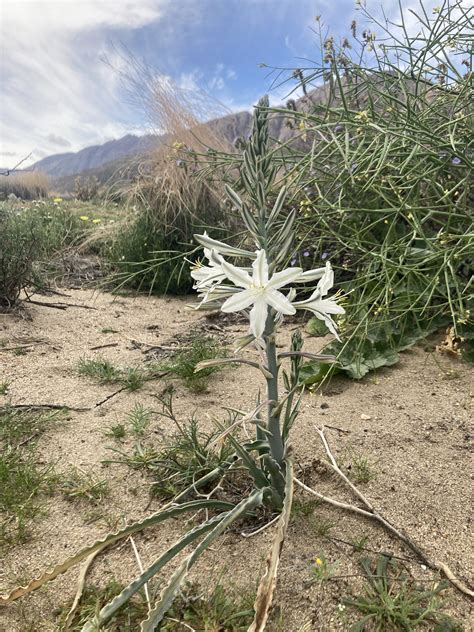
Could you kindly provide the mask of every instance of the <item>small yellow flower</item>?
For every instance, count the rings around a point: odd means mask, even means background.
[[[58,204],[62,202],[64,200],[60,197],[56,197],[58,198],[54,198],[53,201],[54,203],[58,203]]]
[[[370,120],[369,116],[369,112],[367,110],[363,110],[356,114],[354,118],[355,120],[366,123]]]
[[[315,560],[315,564],[318,566],[322,566],[324,563],[322,559],[318,557]]]
[[[82,215],[78,218],[83,221],[88,221],[89,219],[89,217],[85,215]]]
[[[97,224],[98,224],[102,221],[100,220],[102,219],[96,218],[92,220],[92,223]]]

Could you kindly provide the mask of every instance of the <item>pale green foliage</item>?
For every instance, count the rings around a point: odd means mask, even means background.
[[[347,605],[359,611],[363,616],[350,628],[350,632],[363,632],[369,624],[377,632],[395,632],[399,630],[412,630],[422,628],[450,632],[461,632],[462,628],[460,624],[441,612],[442,603],[440,595],[447,587],[447,582],[439,582],[431,586],[420,586],[393,560],[386,556],[381,555],[374,561],[368,558],[362,559],[361,568],[366,580],[366,584],[362,594],[352,598],[344,600]]]

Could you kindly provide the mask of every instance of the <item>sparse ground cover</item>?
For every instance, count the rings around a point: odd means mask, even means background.
[[[118,297],[89,290],[68,290],[68,301],[79,306],[61,310],[34,305],[27,307],[34,320],[26,321],[17,314],[1,315],[2,360],[0,382],[9,384],[0,405],[68,405],[67,414],[35,409],[20,417],[21,409],[2,408],[2,415],[13,415],[22,422],[5,424],[9,431],[1,439],[17,446],[34,434],[34,438],[20,447],[41,472],[54,467],[55,480],[32,496],[41,510],[31,514],[23,542],[9,540],[3,548],[1,584],[3,592],[33,576],[96,537],[160,507],[168,491],[156,485],[161,459],[165,469],[176,465],[178,427],[163,411],[162,398],[172,389],[173,413],[183,428],[195,418],[202,437],[215,431],[212,418],[225,419],[221,402],[238,401],[241,409],[252,408],[255,375],[244,366],[227,368],[209,376],[206,389],[191,391],[183,379],[172,374],[146,381],[139,391],[119,390],[120,384],[104,383],[78,373],[77,366],[86,351],[91,358],[106,358],[113,366],[147,368],[157,362],[171,363],[184,339],[212,336],[217,347],[247,330],[247,323],[221,317],[217,320],[187,309],[185,299],[149,297]],[[434,350],[439,339],[405,352],[398,367],[380,369],[357,383],[340,376],[304,396],[299,431],[292,436],[299,476],[308,484],[330,493],[338,483],[323,465],[325,457],[315,427],[325,424],[335,453],[342,468],[382,512],[467,581],[471,579],[472,553],[469,525],[471,419],[473,395],[473,368],[453,355]],[[400,617],[413,616],[409,627],[423,615],[428,629],[471,629],[471,605],[450,586],[435,595],[440,577],[415,560],[411,553],[377,526],[314,501],[297,492],[293,515],[281,562],[277,602],[268,630],[346,630],[373,611],[380,618],[382,629],[405,629],[386,620],[387,595],[402,607]],[[240,534],[256,528],[249,523],[232,531],[199,563],[191,577],[194,587],[177,601],[162,629],[188,630],[246,629],[245,616],[219,628],[217,623],[249,608],[236,594],[254,595],[272,536],[272,528],[252,537],[253,558],[244,555],[250,542]],[[0,611],[1,626],[10,631],[60,630],[76,590],[76,573],[72,570],[43,589]],[[89,574],[88,587],[72,629],[103,600],[138,573],[138,562],[130,540],[97,558]],[[150,563],[187,525],[181,518],[133,537],[142,564]],[[123,611],[112,629],[135,630],[146,606],[145,593]],[[386,570],[390,579],[367,579],[366,557],[374,570],[380,554],[390,552],[395,557]],[[324,341],[304,333],[306,349],[313,351]],[[219,615],[195,613],[200,596],[205,612],[218,608]],[[137,447],[152,460],[136,466]],[[225,593],[218,600],[213,593],[215,580]],[[460,627],[446,627],[445,615],[457,620]],[[286,339],[298,323],[288,323],[283,333]],[[153,595],[160,588],[156,579],[148,585]],[[82,337],[80,347],[71,331]],[[13,352],[23,344],[24,355]]]

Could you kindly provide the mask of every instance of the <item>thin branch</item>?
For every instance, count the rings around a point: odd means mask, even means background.
[[[459,591],[474,600],[474,591],[456,577],[452,571],[447,565],[432,558],[410,538],[398,529],[373,508],[372,504],[342,472],[339,468],[326,440],[323,429],[318,429],[318,433],[322,441],[326,451],[330,459],[330,465],[335,472],[340,476],[362,502],[368,510],[363,509],[359,507],[340,502],[328,497],[323,496],[297,479],[294,480],[299,486],[309,493],[314,495],[324,502],[375,520],[403,542],[423,560],[426,565],[432,569],[440,571]]]
[[[17,170],[20,165],[27,160],[32,156],[32,152],[30,152],[27,156],[20,160],[14,167],[3,172],[0,172],[0,176],[8,176],[12,173]]]

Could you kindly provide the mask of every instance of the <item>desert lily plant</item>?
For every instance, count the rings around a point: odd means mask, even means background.
[[[272,598],[280,552],[288,524],[292,501],[293,475],[289,433],[298,413],[302,392],[298,372],[306,355],[321,360],[325,357],[303,353],[301,333],[295,332],[288,352],[277,352],[276,335],[284,316],[295,314],[297,310],[309,310],[325,322],[330,330],[337,336],[333,315],[344,313],[344,309],[327,295],[334,282],[333,272],[329,263],[323,267],[305,272],[299,268],[280,269],[288,258],[293,244],[294,212],[282,218],[287,191],[283,187],[271,208],[267,202],[274,188],[276,172],[269,154],[267,116],[268,100],[264,99],[257,106],[250,140],[246,149],[241,173],[250,205],[243,201],[235,191],[228,188],[227,193],[239,212],[248,231],[249,251],[213,239],[206,234],[195,237],[203,247],[207,263],[193,264],[192,274],[200,300],[198,308],[218,307],[224,312],[248,311],[250,326],[248,335],[238,343],[239,350],[251,344],[256,348],[258,361],[237,357],[200,362],[196,370],[218,363],[244,362],[262,373],[266,381],[267,392],[265,400],[257,394],[255,410],[248,414],[236,413],[232,423],[222,429],[218,439],[228,438],[236,453],[182,492],[157,512],[92,544],[24,587],[19,587],[7,596],[0,598],[0,604],[8,603],[38,588],[82,561],[88,563],[105,548],[148,527],[189,512],[205,511],[206,519],[188,532],[161,555],[117,596],[83,626],[83,632],[100,629],[129,599],[190,544],[195,548],[175,567],[155,604],[150,604],[147,619],[141,623],[141,632],[148,632],[157,629],[195,562],[233,522],[252,516],[258,508],[266,508],[277,524],[275,540],[257,596],[254,621],[249,630],[264,630]],[[219,482],[227,472],[237,467],[246,470],[253,483],[251,492],[237,504],[221,500],[213,492],[221,488]],[[255,437],[242,443],[235,432],[241,424],[255,424]],[[297,284],[309,284],[318,281],[310,297],[297,301]],[[291,370],[282,372],[286,394],[279,396],[279,374],[284,360],[289,360]],[[218,484],[210,494],[199,494],[199,490],[217,479]],[[70,613],[69,622],[74,617],[74,608]]]
[[[383,518],[338,467],[332,455],[323,430],[318,431],[329,458],[328,467],[346,483],[364,505],[364,509],[331,499],[308,487],[294,477],[289,437],[300,408],[302,389],[299,373],[305,358],[333,361],[332,357],[303,352],[301,335],[297,330],[293,335],[289,350],[281,352],[277,348],[276,337],[283,318],[300,310],[307,310],[326,323],[331,332],[337,336],[336,324],[332,317],[345,312],[336,299],[327,297],[334,281],[330,264],[308,271],[293,267],[281,269],[290,256],[293,243],[294,212],[284,215],[283,208],[287,193],[285,188],[280,190],[272,207],[267,203],[275,188],[276,170],[270,157],[267,118],[268,101],[264,99],[257,105],[251,136],[244,153],[241,174],[246,196],[245,201],[230,187],[226,192],[238,210],[247,229],[247,240],[237,247],[213,239],[207,234],[195,236],[204,249],[206,261],[193,265],[192,274],[200,300],[198,308],[217,308],[225,312],[245,311],[249,317],[249,332],[237,344],[239,351],[252,344],[257,360],[240,356],[204,361],[197,366],[197,370],[216,364],[242,362],[261,373],[266,383],[266,397],[256,394],[255,409],[248,414],[229,408],[233,415],[231,423],[222,427],[217,441],[228,440],[233,448],[234,454],[181,492],[170,502],[151,515],[127,526],[86,547],[51,570],[0,599],[0,605],[5,605],[38,588],[83,561],[82,578],[95,556],[108,547],[149,527],[189,513],[203,512],[204,520],[185,533],[82,627],[83,632],[98,630],[135,594],[170,563],[177,562],[161,585],[161,591],[156,602],[150,603],[147,618],[141,623],[140,632],[150,632],[158,628],[195,563],[231,525],[244,518],[249,520],[262,507],[270,517],[267,525],[254,530],[254,534],[269,525],[276,523],[274,540],[257,593],[254,618],[248,632],[259,632],[265,629],[272,601],[280,555],[290,517],[294,484],[332,505],[376,520],[411,547],[433,568],[441,569],[455,584],[456,579],[446,567],[431,561],[402,534]],[[236,468],[246,471],[252,482],[251,490],[238,502],[228,502],[222,494],[225,475]],[[239,426],[255,425],[255,436],[242,441],[238,435]],[[79,598],[79,593],[67,621],[71,623]],[[307,287],[303,298],[297,296],[302,283]],[[189,546],[195,546],[184,558],[179,555]],[[285,393],[280,394],[280,370]],[[306,291],[309,284],[316,285],[312,293]],[[283,362],[289,362],[289,369],[282,370]],[[208,494],[202,490],[215,484]]]

